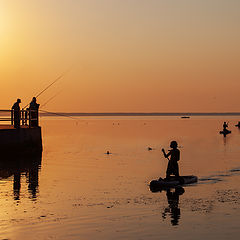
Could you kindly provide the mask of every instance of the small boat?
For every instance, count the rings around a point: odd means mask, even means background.
[[[170,177],[172,178],[168,179],[169,180],[160,178],[157,180],[152,180],[150,183],[150,188],[153,189],[161,189],[165,188],[174,187],[182,185],[196,183],[198,180],[197,176],[190,175],[188,176],[181,176],[180,179],[175,178],[177,177]]]
[[[190,118],[190,116],[183,116],[180,118],[187,119],[185,118]]]
[[[232,133],[231,132],[231,131],[226,129],[226,130],[221,131],[218,133],[225,135]]]

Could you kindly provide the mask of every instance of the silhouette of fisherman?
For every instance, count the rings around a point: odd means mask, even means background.
[[[162,151],[163,153],[165,158],[169,159],[166,174],[166,180],[169,180],[172,173],[177,179],[181,180],[181,178],[179,176],[179,169],[178,162],[180,159],[180,152],[178,148],[177,149],[178,145],[176,141],[172,141],[170,144],[170,146],[172,149],[166,154],[165,150],[163,148]],[[170,158],[170,159],[168,158],[169,156]]]
[[[31,102],[30,104],[29,111],[30,109],[29,115],[30,113],[30,120],[31,118],[30,126],[34,127],[38,126],[38,112],[40,104],[39,105],[36,101],[36,97],[33,97]]]
[[[18,128],[16,129],[20,128],[20,108],[19,104],[21,103],[21,99],[17,99],[17,101],[13,104],[12,108],[13,112],[14,128]]]

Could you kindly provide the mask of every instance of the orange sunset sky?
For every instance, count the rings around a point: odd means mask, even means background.
[[[28,103],[34,95],[38,93],[63,73],[67,71],[64,77],[38,98],[38,102],[43,104],[56,94],[58,95],[42,108],[49,111],[82,112],[180,112],[184,111],[197,112],[213,112],[240,111],[240,1],[236,0],[40,0],[0,0],[0,79],[1,83],[0,96],[1,109],[9,109],[18,96],[22,101],[22,107]]]

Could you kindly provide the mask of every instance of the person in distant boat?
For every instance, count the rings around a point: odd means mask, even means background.
[[[172,149],[166,154],[165,150],[163,148],[162,151],[163,153],[165,158],[169,159],[166,174],[166,180],[170,179],[170,176],[173,174],[176,178],[180,179],[179,174],[179,169],[178,162],[180,159],[180,152],[178,148],[177,149],[178,145],[176,141],[172,141],[170,144],[170,146]],[[170,158],[170,159],[168,158],[169,156]]]
[[[228,125],[225,121],[223,124],[223,131],[228,131],[227,126],[228,128]]]
[[[33,98],[30,104],[29,111],[30,109],[29,115],[30,113],[30,120],[31,118],[30,126],[34,127],[38,126],[38,112],[40,104],[39,105],[36,101],[36,97],[33,97]]]
[[[228,125],[225,121],[223,124],[223,132],[228,132],[230,130],[227,129]]]
[[[20,108],[19,104],[21,103],[21,99],[17,99],[17,101],[13,104],[12,108],[13,112],[13,114],[14,128],[18,128],[16,129],[20,128]]]

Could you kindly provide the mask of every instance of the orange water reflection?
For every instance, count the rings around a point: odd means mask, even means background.
[[[43,158],[40,172],[36,171],[39,166],[25,178],[21,172],[21,183],[19,179],[19,170],[16,175],[15,185],[13,175],[1,180],[2,191],[0,195],[2,205],[6,210],[1,213],[2,220],[1,225],[5,230],[1,232],[4,237],[14,239],[20,239],[27,234],[32,237],[32,228],[39,240],[49,237],[60,239],[94,239],[99,238],[154,239],[161,234],[162,238],[175,239],[188,235],[190,240],[197,236],[202,237],[210,235],[222,239],[229,233],[228,237],[234,239],[239,233],[237,226],[239,215],[239,179],[240,133],[238,129],[233,127],[236,119],[229,119],[232,133],[224,138],[218,133],[222,126],[223,119],[204,119],[196,118],[186,119],[174,118],[166,119],[162,118],[128,119],[85,119],[77,122],[70,120],[42,118],[41,122],[43,133]],[[191,187],[184,187],[185,192],[177,200],[174,188],[171,192],[152,193],[149,189],[148,185],[151,180],[165,175],[167,161],[162,157],[161,148],[168,148],[169,142],[174,139],[179,143],[181,152],[180,167],[180,174],[188,175],[193,174],[199,177],[199,183]],[[215,234],[211,233],[211,229],[216,229]],[[12,190],[13,186],[16,191],[15,196]],[[172,227],[178,228],[171,232]],[[112,154],[105,154],[108,150]],[[223,223],[226,228],[221,228]],[[27,179],[28,184],[23,183]]]

